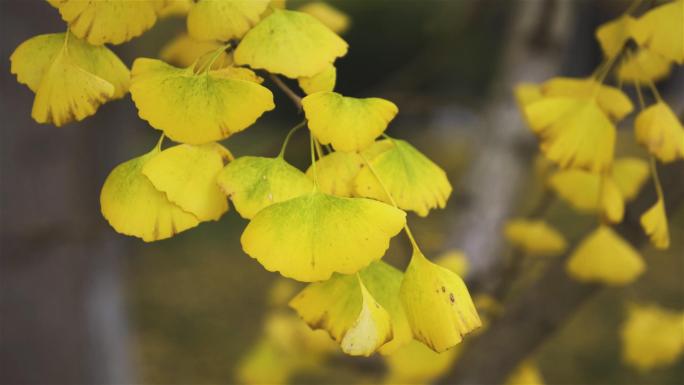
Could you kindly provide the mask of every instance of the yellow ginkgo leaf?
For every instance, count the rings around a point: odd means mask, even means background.
[[[58,126],[74,121],[80,121],[89,116],[93,115],[101,105],[114,96],[115,88],[111,83],[81,68],[71,60],[65,50],[61,50],[56,56],[44,75],[35,96],[32,112],[33,119],[40,123],[51,123]]]
[[[611,177],[602,177],[601,179],[599,208],[601,206],[601,214],[606,220],[612,223],[618,223],[622,221],[624,214],[624,208],[625,202],[619,187]]]
[[[649,176],[649,170],[648,163],[642,159],[626,157],[617,159],[613,165],[612,171],[605,175],[595,174],[577,169],[561,170],[556,172],[549,177],[548,182],[549,187],[564,200],[570,203],[572,207],[579,211],[591,213],[601,210],[607,218],[612,218],[616,221],[621,219],[621,215],[606,215],[609,210],[615,213],[621,210],[609,206],[620,201],[630,201],[634,199]],[[621,199],[615,198],[615,186],[619,191]],[[610,182],[604,182],[609,179],[613,180]],[[606,188],[602,189],[603,182]]]
[[[630,201],[635,198],[647,180],[650,174],[648,162],[642,159],[631,157],[623,157],[616,160],[613,165],[611,176],[619,189],[625,201]]]
[[[363,165],[363,159],[357,153],[345,152],[333,152],[326,155],[317,161],[315,166],[318,186],[322,192],[333,195],[344,197],[351,197],[354,190],[354,180],[361,169]],[[314,176],[314,169],[311,165],[305,174],[313,180]]]
[[[621,328],[620,333],[622,344],[622,357],[624,362],[642,371],[646,371],[671,364],[684,352],[684,317],[681,312],[676,312],[654,305],[648,305],[630,304],[628,311],[628,316]]]
[[[606,57],[611,58],[618,54],[628,40],[632,37],[632,33],[636,19],[626,14],[603,24],[597,28],[595,35]]]
[[[650,240],[654,247],[664,250],[669,248],[670,242],[669,232],[665,207],[663,200],[659,199],[651,208],[642,215],[640,219],[641,225],[645,232],[650,238]]]
[[[72,0],[51,0],[50,2],[54,7],[58,8],[62,18],[69,26],[70,31],[79,38],[86,39],[90,44],[101,45],[105,43],[120,44],[138,36],[152,27],[156,21],[160,2],[156,0],[102,0],[94,1]]]
[[[563,97],[595,100],[600,108],[608,115],[615,120],[621,120],[633,110],[633,105],[628,96],[618,88],[604,85],[591,78],[575,78],[557,77],[549,80],[542,84],[542,91],[545,96],[550,97]]]
[[[684,158],[684,129],[677,117],[672,111],[666,103],[662,102],[658,102],[643,110],[637,117],[635,121],[635,130],[636,140],[661,161],[667,163]]]
[[[229,163],[218,175],[217,182],[226,195],[230,197],[236,209],[243,218],[249,219],[255,216],[259,211],[272,204],[284,201],[309,193],[313,190],[313,183],[298,169],[290,165],[282,157],[272,158],[244,156]]]
[[[264,69],[270,72],[281,74],[293,79],[313,76],[321,72],[337,58],[346,54],[348,48],[347,43],[316,19],[305,13],[280,9],[274,9],[272,13],[266,17],[245,35],[234,54],[235,62],[239,65],[248,65],[254,69]]]
[[[141,118],[148,121],[152,127],[161,130],[174,141],[191,144],[202,144],[223,139],[250,126],[265,112],[274,108],[272,93],[265,87],[250,81],[213,76],[211,72],[195,74],[192,68],[180,69],[158,60],[141,58],[134,62],[132,73],[131,96],[137,107]]]
[[[667,77],[671,73],[672,62],[658,54],[654,53],[647,49],[640,49],[636,54],[627,56],[621,63],[618,68],[617,75],[622,82],[631,83],[648,84],[651,82],[655,82]]]
[[[532,83],[521,83],[515,86],[514,91],[517,103],[522,110],[524,107],[543,98],[542,90],[540,85]]]
[[[370,154],[376,151],[373,147],[386,148],[388,142],[391,146],[368,161],[372,168],[365,167],[360,171],[355,180],[355,190],[358,195],[391,203],[392,199],[385,194],[384,186],[398,206],[403,209],[414,211],[421,216],[427,216],[429,210],[437,207],[444,208],[452,190],[451,186],[444,171],[406,141],[395,139],[389,139],[376,142],[369,150]]]
[[[118,165],[108,176],[102,188],[100,199],[102,214],[116,231],[123,234],[139,237],[147,242],[168,238],[183,231],[197,226],[200,222],[194,215],[183,210],[168,200],[165,194],[157,190],[146,176],[141,172],[149,161],[161,152],[158,147],[148,153]]]
[[[186,34],[180,34],[164,46],[160,52],[159,57],[166,62],[181,67],[189,67],[193,65],[197,68],[204,68],[212,57],[211,53],[223,48],[224,44],[216,41],[199,41]],[[223,51],[212,65],[212,69],[217,69],[223,67],[232,63],[232,57]]]
[[[311,15],[320,21],[331,30],[336,33],[341,34],[345,32],[348,28],[350,23],[349,17],[344,13],[328,4],[323,2],[316,1],[305,4],[297,9],[297,10]]]
[[[378,350],[384,354],[390,354],[413,338],[398,296],[402,273],[381,261],[371,264],[356,275],[348,275],[334,274],[329,280],[310,284],[290,301],[290,305],[314,329],[324,329],[338,342],[346,353],[353,355],[369,355]]]
[[[250,222],[241,237],[242,247],[247,254],[256,259],[269,271],[279,271],[283,276],[306,282],[326,280],[335,272],[353,274],[373,261],[380,259],[388,248],[390,238],[397,234],[405,224],[405,212],[381,202],[360,198],[343,198],[315,192],[292,199],[271,205],[260,211]]]
[[[437,352],[442,352],[456,345],[462,341],[463,336],[481,326],[481,322],[465,284],[459,276],[447,269],[433,263],[426,259],[419,250],[414,248],[413,256],[404,276],[400,291],[400,295],[407,317],[415,338],[424,343]]]
[[[608,226],[602,225],[584,239],[575,250],[567,262],[566,269],[571,276],[578,280],[588,282],[598,282],[617,286],[629,284],[641,275],[646,268],[642,258],[636,250]]]
[[[349,152],[361,150],[371,145],[376,138],[384,132],[390,122],[398,112],[397,106],[391,102],[380,98],[369,98],[361,99],[350,97],[346,97],[334,92],[320,92],[302,98],[302,105],[308,121],[309,128],[322,144],[331,144],[336,150]]]
[[[259,76],[253,71],[251,69],[242,67],[227,66],[216,70],[209,71],[213,77],[225,79],[231,79],[249,81],[259,84],[263,83],[263,78]]]
[[[387,373],[383,383],[388,385],[393,384],[428,384],[433,383],[450,368],[459,355],[459,350],[455,348],[449,350],[441,353],[435,352],[416,340],[412,340],[394,353],[385,357],[385,361],[387,365]]]
[[[642,16],[638,19],[633,29],[633,33],[636,41],[641,45],[646,47],[652,51],[680,64],[684,64],[684,0],[676,0],[664,4],[653,9]]]
[[[564,168],[582,168],[594,172],[609,170],[613,159],[616,136],[616,128],[595,102],[589,99],[582,99],[562,97],[555,97],[542,99],[527,106],[524,111],[531,128],[540,138],[540,147],[546,157]]]
[[[198,40],[228,41],[229,40],[243,37],[258,21],[268,6],[270,0],[200,0],[190,9],[187,20],[187,28],[190,35]]]
[[[435,263],[450,270],[460,276],[465,277],[468,273],[470,268],[470,264],[467,257],[461,250],[452,249],[445,252],[434,259]]]
[[[96,76],[105,80],[114,86],[113,98],[121,98],[128,90],[130,79],[130,74],[128,69],[114,53],[104,46],[93,46],[71,34],[67,37],[67,33],[56,33],[35,36],[19,45],[10,57],[11,63],[11,73],[16,74],[19,82],[27,85],[32,91],[37,92],[44,77],[57,57],[61,54],[69,58],[69,62]]]
[[[544,385],[545,383],[537,366],[532,360],[527,360],[522,363],[513,371],[504,384],[505,385]]]
[[[212,143],[201,146],[183,145],[174,146],[164,150],[146,163],[142,170],[143,174],[150,180],[156,189],[166,194],[169,200],[184,210],[193,214],[201,221],[218,220],[228,209],[227,199],[216,183],[217,176],[225,164],[232,156],[224,147],[216,143]]]
[[[562,234],[542,220],[536,220],[516,219],[508,222],[505,227],[504,232],[506,239],[514,245],[530,255],[539,256],[553,256],[558,255],[565,251],[567,243]]]
[[[310,77],[303,77],[298,79],[298,83],[301,89],[308,95],[319,92],[329,92],[334,90],[336,83],[336,70],[335,66],[331,64],[320,72]]]
[[[161,0],[162,4],[158,9],[158,13],[159,17],[183,16],[188,14],[189,11],[194,4],[194,0]]]

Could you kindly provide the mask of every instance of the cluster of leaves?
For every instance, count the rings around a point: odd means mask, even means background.
[[[49,0],[69,26],[67,32],[37,36],[21,44],[11,56],[13,74],[36,93],[32,115],[37,122],[61,125],[93,115],[101,104],[130,93],[140,117],[163,134],[151,151],[118,165],[105,180],[100,198],[102,214],[117,232],[154,242],[220,218],[229,210],[228,197],[241,217],[250,220],[241,237],[242,249],[268,270],[310,284],[289,303],[311,327],[324,329],[351,355],[389,354],[415,338],[439,353],[454,346],[481,323],[467,289],[459,275],[432,262],[422,254],[406,223],[406,210],[425,217],[431,209],[444,207],[452,189],[444,171],[409,143],[383,134],[398,112],[396,104],[380,98],[354,98],[334,92],[336,79],[335,60],[347,53],[347,43],[330,28],[344,29],[347,19],[323,4],[309,4],[302,11],[287,10],[283,1],[259,0],[201,0],[197,2],[162,0],[106,0],[91,2],[76,0]],[[256,71],[273,77],[302,108],[306,119],[289,132],[278,155],[273,157],[235,157],[219,142],[249,128],[266,112],[275,108],[272,94]],[[121,44],[151,28],[160,16],[187,13],[187,35],[180,36],[163,50],[162,56],[181,64],[181,68],[155,58],[136,58],[130,71],[105,44]],[[305,125],[310,131],[311,165],[306,174],[285,161],[285,149],[292,134]],[[389,241],[404,228],[413,246],[413,256],[405,273],[380,260],[388,249]],[[307,96],[301,99],[277,77],[296,79]],[[178,143],[164,148],[164,137]]]
[[[668,163],[684,160],[684,127],[660,94],[655,83],[667,77],[673,65],[684,65],[684,0],[674,0],[647,9],[637,0],[621,16],[602,25],[596,30],[596,37],[602,49],[605,59],[592,75],[586,78],[553,78],[541,84],[521,84],[515,89],[518,103],[528,126],[537,137],[545,165],[542,173],[548,193],[558,197],[580,212],[598,214],[599,225],[578,244],[567,259],[566,268],[569,275],[580,281],[622,286],[634,281],[646,270],[646,263],[638,251],[611,228],[623,220],[625,203],[635,198],[651,175],[658,199],[640,218],[641,227],[656,249],[669,249],[670,241],[664,194],[657,173],[657,162]],[[684,341],[681,337],[684,326],[684,315],[652,305],[644,306],[630,305],[629,318],[622,331],[625,361],[641,369],[647,369],[672,362],[684,349]],[[511,220],[505,230],[505,236],[515,247],[529,255],[560,255],[568,245],[562,234],[545,222],[534,218]],[[622,89],[626,84],[634,87],[640,109],[634,120],[634,139],[647,151],[644,157],[616,157],[617,125],[635,110],[632,101]],[[613,74],[617,86],[604,84]],[[644,94],[644,88],[650,91],[650,98]]]

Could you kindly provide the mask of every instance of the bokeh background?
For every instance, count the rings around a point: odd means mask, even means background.
[[[117,164],[149,150],[159,134],[139,118],[130,97],[104,105],[94,117],[61,128],[39,125],[30,118],[33,94],[9,73],[9,56],[16,46],[34,35],[62,31],[65,27],[56,10],[42,0],[1,0],[0,5],[0,201],[1,238],[0,261],[0,382],[5,383],[135,383],[198,384],[239,382],[240,367],[261,338],[272,312],[289,312],[273,304],[273,287],[281,281],[240,251],[239,236],[246,223],[232,210],[217,223],[207,223],[168,240],[149,244],[114,233],[99,213],[99,190],[109,171]],[[353,24],[343,37],[351,44],[349,54],[338,61],[338,91],[346,95],[386,97],[399,105],[400,113],[390,127],[390,135],[407,139],[445,168],[455,189],[448,207],[424,219],[411,215],[409,220],[425,252],[432,257],[452,248],[464,249],[471,261],[473,290],[486,290],[491,274],[511,252],[500,234],[504,219],[527,212],[539,197],[540,184],[535,178],[536,141],[526,130],[514,103],[512,88],[519,81],[541,81],[554,75],[587,76],[600,63],[601,53],[593,37],[595,26],[621,13],[629,2],[588,0],[346,0],[329,2],[350,16]],[[623,365],[618,334],[627,301],[654,302],[672,309],[684,309],[684,209],[671,212],[672,247],[665,253],[643,248],[649,271],[636,283],[624,288],[604,290],[593,296],[534,352],[545,382],[553,384],[679,384],[684,380],[684,362],[644,373]],[[288,129],[301,119],[295,106],[271,84],[278,106],[250,129],[224,142],[237,155],[271,155],[277,152]],[[289,380],[298,383],[377,383],[385,379],[389,366],[380,358],[360,359],[329,352],[322,361],[298,371]],[[129,67],[136,57],[157,57],[164,44],[185,29],[182,18],[167,18],[137,40],[113,48]],[[565,203],[553,202],[546,217],[574,241],[593,226],[595,218],[574,213]],[[677,114],[684,113],[684,83],[681,69],[658,86]],[[304,137],[297,136],[288,150],[287,159],[301,168],[307,168],[308,150]],[[396,237],[386,258],[400,269],[408,263],[409,250],[402,237]],[[644,155],[632,142],[629,121],[621,129],[620,152]],[[544,272],[538,265],[525,273],[519,287]],[[263,372],[274,370],[282,356],[263,362]],[[684,178],[680,168],[666,174],[668,178]],[[293,8],[305,1],[288,1]]]

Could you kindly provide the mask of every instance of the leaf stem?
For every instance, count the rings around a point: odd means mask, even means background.
[[[269,73],[269,77],[278,88],[290,98],[300,112],[302,108],[302,102],[301,104],[302,97],[300,96],[288,86],[275,74]]]
[[[281,147],[281,149],[278,155],[279,158],[283,158],[284,156],[285,151],[291,137],[296,131],[305,125],[307,121],[305,119],[289,130],[288,134],[287,134]]]

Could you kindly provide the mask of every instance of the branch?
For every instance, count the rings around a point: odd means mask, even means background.
[[[545,341],[561,328],[584,303],[603,290],[604,286],[593,284],[584,284],[574,280],[566,274],[565,263],[570,254],[568,253],[552,263],[546,272],[516,301],[509,306],[501,317],[492,324],[482,335],[471,341],[455,365],[441,382],[445,384],[495,384],[502,383],[521,361],[527,358]],[[634,203],[628,207],[624,221],[616,227],[616,231],[636,247],[644,245],[646,240],[639,222],[640,215],[657,200],[653,188],[645,188]],[[681,177],[684,172],[684,163],[680,162],[661,167],[660,174],[663,178],[668,211],[673,212],[684,205],[684,181]]]
[[[269,73],[269,76],[273,83],[290,98],[295,105],[300,112],[302,108],[301,99],[302,99],[299,95],[280,79],[277,75]]]

